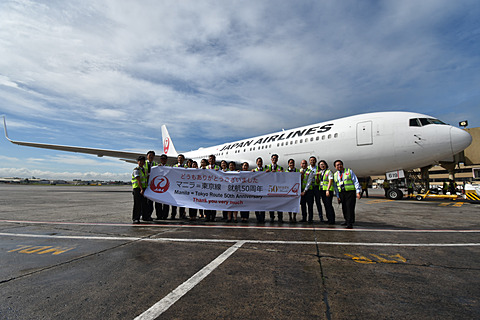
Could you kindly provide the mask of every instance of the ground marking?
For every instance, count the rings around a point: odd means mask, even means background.
[[[17,220],[0,220],[0,222],[11,223],[35,224],[58,225],[71,225],[94,226],[107,226],[130,227],[139,227],[143,228],[147,227],[166,228],[164,227],[177,228],[193,228],[226,229],[248,229],[271,230],[285,230],[308,231],[325,231],[348,232],[383,232],[406,233],[480,233],[479,229],[465,230],[443,229],[419,229],[415,230],[409,229],[372,229],[359,227],[355,227],[355,229],[348,229],[338,226],[321,226],[319,225],[306,227],[302,226],[298,226],[294,227],[290,226],[250,225],[213,225],[191,224],[168,224],[147,223],[141,224],[119,223],[93,223],[71,222],[41,221]]]
[[[206,243],[235,243],[241,241],[242,243],[257,244],[275,244],[308,245],[326,245],[349,246],[369,246],[392,247],[457,247],[480,246],[480,243],[379,243],[357,242],[327,242],[305,241],[289,241],[267,240],[250,240],[246,239],[242,240],[220,239],[204,239],[172,238],[153,238],[131,237],[111,237],[107,236],[103,237],[97,236],[72,236],[50,235],[27,234],[11,233],[0,233],[0,236],[40,238],[57,239],[76,239],[83,240],[132,241],[163,242],[183,242]]]
[[[134,319],[136,320],[156,319],[158,317],[177,301],[189,291],[193,288],[212,272],[246,242],[244,241],[237,241],[233,246],[229,248],[210,263],[199,271],[194,275],[163,298],[139,316]]]

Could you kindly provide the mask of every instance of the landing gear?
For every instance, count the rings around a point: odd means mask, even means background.
[[[392,188],[387,193],[387,198],[394,200],[401,200],[403,197],[403,193],[400,189]]]

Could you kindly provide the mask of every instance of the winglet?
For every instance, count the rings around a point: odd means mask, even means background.
[[[169,157],[177,157],[178,154],[174,146],[167,129],[166,125],[162,125],[161,129],[162,131],[163,151],[163,153],[167,155]]]
[[[10,141],[11,142],[13,142],[8,136],[7,128],[6,123],[6,119],[5,115],[1,116],[3,117],[4,127],[5,135],[6,139]]]

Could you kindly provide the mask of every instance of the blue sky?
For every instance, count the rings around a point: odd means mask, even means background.
[[[166,123],[177,150],[183,151],[359,113],[392,110],[422,112],[454,125],[467,118],[471,127],[480,127],[480,2],[443,0],[387,1],[103,1],[14,1],[2,0],[0,5],[0,114],[6,115],[10,138],[18,140],[134,151],[161,150],[161,125]],[[116,159],[16,146],[0,138],[0,176],[38,177],[68,179],[130,180],[132,165]]]

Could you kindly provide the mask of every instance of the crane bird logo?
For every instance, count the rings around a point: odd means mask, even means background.
[[[161,176],[157,176],[152,180],[150,184],[150,188],[153,192],[158,193],[162,193],[166,192],[169,188],[170,184],[169,180],[165,177]]]
[[[166,154],[167,154],[169,149],[170,139],[167,137],[166,137],[163,144],[164,146],[163,150],[165,155]]]

